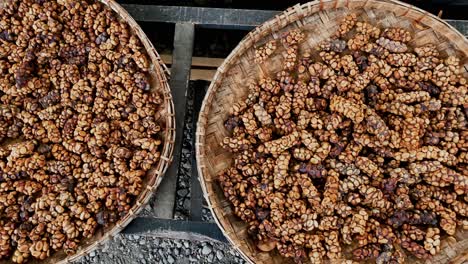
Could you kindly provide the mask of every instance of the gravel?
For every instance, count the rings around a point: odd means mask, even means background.
[[[224,257],[224,255],[222,251],[216,251],[216,256],[218,260],[222,260]]]
[[[194,89],[205,89],[210,84],[207,82],[202,82],[190,82],[189,89],[187,93],[187,110],[185,118],[182,154],[177,184],[176,203],[175,214],[174,218],[178,220],[188,220],[190,209],[190,197],[191,193],[190,186],[190,182],[192,171],[192,153],[194,152],[192,140],[195,133],[193,123],[193,111]],[[203,208],[202,213],[202,220],[208,222],[214,222],[211,212],[208,208]],[[203,203],[206,207],[206,202]]]
[[[194,84],[195,83],[191,82],[187,94],[187,110],[185,115],[184,130],[182,150],[181,156],[181,160],[179,172],[177,183],[176,204],[175,211],[175,219],[182,220],[187,220],[189,215],[190,203],[190,178],[192,170],[191,166],[192,154],[192,141],[194,132],[193,129],[193,94]]]
[[[75,262],[75,264],[106,264],[161,263],[175,263],[179,264],[200,263],[246,263],[235,250],[231,248],[228,244],[220,243],[193,241],[183,240],[165,239],[133,235],[124,235],[120,234],[109,241],[101,248],[82,258]]]
[[[207,244],[206,243],[203,247],[202,252],[203,255],[208,255],[212,252],[212,248],[211,245]]]

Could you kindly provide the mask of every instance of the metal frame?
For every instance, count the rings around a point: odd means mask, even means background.
[[[188,23],[177,23],[175,26],[174,45],[170,84],[175,107],[176,117],[176,133],[174,155],[173,161],[166,174],[160,186],[156,195],[156,204],[158,205],[155,209],[156,217],[172,219],[174,215],[174,205],[175,201],[177,177],[180,166],[181,153],[183,137],[183,130],[186,111],[187,91],[190,78],[190,73],[195,32],[194,24]]]
[[[213,241],[228,242],[221,231],[220,231],[215,223],[195,221],[185,221],[169,219],[165,219],[150,217],[138,217],[129,224],[123,232],[127,234],[136,234],[146,236],[165,237],[163,238],[181,239],[205,241]]]
[[[170,84],[176,111],[176,121],[177,129],[173,161],[156,193],[155,210],[156,217],[139,217],[134,220],[124,229],[123,233],[183,239],[210,240],[226,242],[226,239],[215,223],[202,222],[202,211],[203,195],[198,177],[194,149],[192,155],[191,196],[189,221],[183,221],[173,220],[175,205],[176,186],[180,163],[183,137],[183,130],[186,111],[187,94],[190,75],[195,34],[195,26],[229,29],[250,29],[260,24],[280,13],[276,11],[208,8],[144,5],[127,4],[123,6],[137,21],[175,23],[174,45]],[[196,125],[203,98],[205,94],[204,89],[196,89],[194,92],[193,131],[196,131]],[[446,20],[464,34],[468,37],[468,21],[460,20]]]
[[[211,27],[227,29],[244,29],[248,30],[260,25],[267,20],[281,13],[282,11],[259,10],[239,9],[212,8],[198,7],[172,6],[145,5],[131,4],[124,4],[123,6],[138,22],[153,22],[176,23],[191,23],[201,27]],[[455,27],[466,36],[468,36],[468,20],[456,20],[444,19],[450,24]],[[468,1],[464,0],[432,0],[433,4],[452,6],[459,6],[462,8],[468,6]]]
[[[256,10],[236,9],[211,8],[197,7],[171,6],[142,5],[132,4],[122,5],[137,21],[146,22],[185,23],[191,23],[198,26],[211,27],[216,27],[226,29],[249,29],[259,25],[271,18],[280,13],[279,11]]]

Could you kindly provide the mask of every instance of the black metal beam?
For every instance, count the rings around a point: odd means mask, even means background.
[[[169,219],[161,219],[149,217],[140,217],[133,220],[131,224],[126,227],[122,232],[124,234],[136,234],[144,236],[149,236],[169,238],[205,241],[208,240],[214,240],[222,242],[228,242],[221,231],[215,223],[192,221],[181,221]]]
[[[189,220],[194,221],[202,221],[203,199],[203,193],[202,191],[198,173],[196,159],[195,142],[196,142],[194,135],[192,138],[192,162],[191,188],[191,198],[190,215]],[[194,89],[193,118],[193,131],[196,131],[197,127],[198,115],[200,111],[202,103],[204,97],[206,92],[204,88],[202,89]]]
[[[222,26],[234,28],[235,27],[245,27],[250,28],[261,24],[280,12],[276,11],[257,10],[237,9],[209,8],[197,7],[171,6],[140,5],[132,4],[126,4],[122,6],[137,20],[145,22],[187,23],[191,23],[204,26]]]
[[[176,112],[176,135],[173,161],[165,175],[156,195],[155,206],[154,210],[156,217],[161,218],[172,219],[174,215],[176,187],[180,164],[184,125],[186,110],[187,93],[190,76],[195,31],[194,24],[188,23],[179,23],[175,25],[174,47],[170,81],[170,85]]]
[[[278,11],[260,10],[238,9],[210,8],[198,7],[170,6],[146,5],[130,4],[124,4],[123,6],[137,21],[146,22],[184,23],[191,23],[203,26],[210,26],[227,29],[231,28],[240,29],[248,29],[260,25],[267,20],[282,12]],[[445,20],[454,26],[467,37],[468,34],[468,20]],[[464,3],[465,0],[455,1],[457,3]]]
[[[468,6],[468,1],[464,0],[434,0],[430,1],[426,1],[428,2],[423,4],[434,5],[440,5],[449,7],[454,6]]]

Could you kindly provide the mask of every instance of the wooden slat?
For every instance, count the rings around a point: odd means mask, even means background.
[[[192,67],[196,66],[201,67],[212,67],[216,68],[220,66],[224,60],[226,58],[222,58],[202,57],[192,57]],[[166,65],[171,65],[172,63],[172,55],[170,54],[161,54],[162,59]]]
[[[193,69],[191,72],[191,80],[201,80],[212,81],[213,78],[216,72],[216,70],[209,70],[197,69]]]
[[[199,80],[212,81],[213,78],[216,72],[216,69],[211,70],[203,69],[192,69],[190,75],[190,80]],[[171,70],[171,68],[169,68],[169,73]]]

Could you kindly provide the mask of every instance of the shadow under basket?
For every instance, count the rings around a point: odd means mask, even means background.
[[[95,250],[105,243],[108,240],[116,235],[128,225],[146,205],[161,182],[164,174],[171,163],[175,138],[175,113],[174,106],[170,89],[168,82],[169,72],[159,55],[148,38],[133,18],[118,4],[112,0],[98,0],[103,4],[115,12],[118,18],[128,24],[133,33],[138,36],[145,49],[150,60],[150,68],[148,72],[150,81],[151,91],[161,95],[163,102],[157,113],[158,121],[162,126],[161,137],[163,144],[159,160],[147,173],[143,181],[143,187],[142,191],[127,214],[117,222],[106,227],[98,229],[92,238],[82,240],[75,254],[67,256],[63,250],[54,253],[43,261],[31,259],[28,263],[55,263],[60,264],[73,262]],[[7,261],[0,261],[0,263],[11,263]]]
[[[392,0],[358,0],[352,1],[322,0],[294,6],[250,32],[240,43],[219,68],[208,90],[202,106],[197,127],[196,140],[197,164],[203,191],[217,223],[232,245],[251,263],[293,263],[293,261],[280,256],[277,250],[263,252],[258,249],[255,242],[247,232],[247,224],[235,216],[230,203],[224,196],[221,186],[217,180],[219,173],[231,166],[233,162],[232,154],[222,148],[219,143],[230,134],[224,127],[224,121],[229,117],[231,106],[247,97],[249,83],[253,83],[261,76],[274,76],[280,71],[286,48],[280,45],[274,54],[263,64],[255,63],[255,49],[273,39],[280,39],[283,34],[294,29],[299,29],[306,34],[306,39],[298,48],[303,51],[314,49],[319,43],[328,38],[335,32],[341,20],[350,13],[356,13],[359,21],[366,21],[381,28],[394,27],[403,27],[412,33],[414,39],[407,45],[415,47],[431,43],[436,45],[442,57],[452,55],[459,58],[462,66],[468,69],[468,41],[464,36],[443,20],[429,13],[410,5]],[[430,260],[424,261],[408,257],[408,262],[423,263],[468,263],[468,232],[459,230],[455,236],[442,240],[441,252]],[[344,247],[344,257],[349,253]]]

